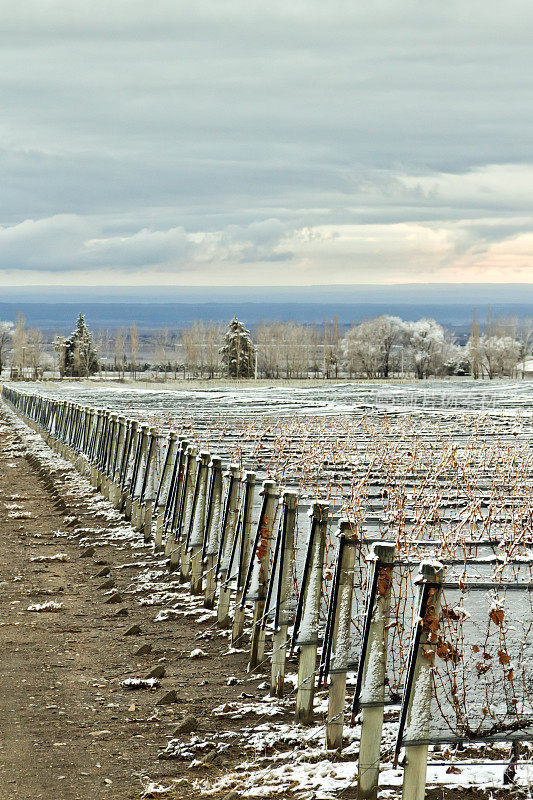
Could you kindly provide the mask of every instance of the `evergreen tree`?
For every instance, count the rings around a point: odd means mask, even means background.
[[[84,315],[80,314],[77,321],[76,327],[71,336],[62,342],[63,354],[60,354],[60,368],[63,367],[65,376],[78,377],[87,377],[97,372],[99,367],[96,350],[93,341],[92,335],[88,329],[86,324]]]
[[[256,357],[255,348],[251,339],[250,333],[235,316],[229,325],[224,338],[224,344],[220,351],[221,355],[221,359],[226,369],[228,376],[237,378],[250,377],[254,374]]]

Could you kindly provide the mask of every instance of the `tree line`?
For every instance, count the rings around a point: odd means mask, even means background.
[[[533,320],[487,319],[482,331],[477,318],[473,320],[468,341],[460,345],[453,334],[433,319],[407,321],[385,314],[342,329],[336,319],[324,321],[322,325],[305,325],[292,322],[263,322],[251,333],[236,317],[227,325],[198,321],[180,330],[164,328],[151,336],[141,335],[135,323],[129,330],[101,331],[91,334],[81,313],[71,337],[55,337],[52,354],[43,347],[43,336],[36,328],[26,328],[24,316],[19,314],[15,323],[0,322],[0,368],[9,360],[11,377],[40,378],[44,369],[59,372],[61,377],[83,377],[105,371],[134,378],[141,373],[161,379],[183,377],[213,378],[226,376],[238,378],[257,377],[272,379],[341,378],[438,377],[456,375],[478,378],[514,377],[530,352],[533,340]]]

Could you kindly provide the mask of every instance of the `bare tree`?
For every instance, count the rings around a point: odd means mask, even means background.
[[[26,344],[27,340],[26,325],[26,317],[22,312],[18,312],[15,323],[15,327],[13,335],[13,347],[12,366],[18,370],[18,376],[24,379],[25,375]]]
[[[122,370],[122,377],[124,377],[124,370],[126,358],[125,351],[125,339],[123,330],[119,328],[116,332],[114,346],[114,358],[115,370],[118,371],[120,378]]]
[[[184,354],[184,364],[186,369],[190,375],[198,375],[202,367],[202,344],[204,336],[204,324],[201,322],[193,322],[189,328],[182,329],[181,338]]]
[[[335,316],[332,323],[328,320],[323,320],[324,350],[324,370],[326,379],[331,377],[333,372],[337,378],[342,352],[342,346],[338,323],[338,318]]]
[[[316,323],[313,324],[309,332],[309,368],[314,374],[315,378],[318,378],[321,362],[321,352],[322,344],[319,330],[318,329]]]
[[[137,378],[136,377],[136,372],[139,349],[139,336],[138,329],[135,323],[133,323],[130,329],[129,337],[130,339],[130,348],[131,374],[133,379]]]
[[[211,380],[220,369],[220,350],[224,335],[224,331],[222,326],[211,323],[205,328],[205,336],[203,352],[204,365],[208,375]]]
[[[0,375],[1,375],[6,358],[7,352],[12,342],[13,336],[13,323],[8,321],[0,321]]]
[[[30,328],[27,332],[27,357],[26,359],[28,368],[32,370],[32,376],[34,380],[38,379],[41,375],[42,355],[42,351],[41,347],[42,341],[42,334],[37,328]]]
[[[257,345],[258,370],[267,378],[279,377],[280,365],[280,359],[281,327],[280,323],[273,323],[265,322],[258,325],[255,332],[255,337]]]
[[[480,336],[479,323],[475,314],[471,325],[470,338],[467,347],[469,358],[472,377],[477,380],[481,376],[482,370],[482,358],[480,342]]]
[[[155,338],[154,345],[154,366],[156,377],[159,377],[159,372],[163,371],[163,378],[165,378],[168,366],[170,365],[168,353],[170,341],[169,340],[169,331],[167,327],[164,327]]]

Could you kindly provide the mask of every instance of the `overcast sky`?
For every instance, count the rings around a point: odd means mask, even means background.
[[[3,284],[48,283],[79,284],[268,284],[381,283],[414,281],[529,282],[533,275],[533,111],[532,2],[474,0],[394,0],[370,3],[349,1],[159,0],[62,0],[8,0],[2,5],[0,84],[2,111],[0,118],[0,279]]]

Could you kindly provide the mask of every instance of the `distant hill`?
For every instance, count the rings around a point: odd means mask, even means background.
[[[321,324],[323,319],[337,316],[340,324],[344,326],[386,313],[398,316],[405,320],[414,320],[429,316],[461,333],[468,330],[475,309],[482,326],[486,311],[486,304],[471,302],[406,302],[400,297],[388,302],[290,301],[278,302],[264,301],[186,302],[97,302],[81,298],[68,302],[41,302],[21,300],[0,303],[0,319],[13,320],[19,310],[25,314],[28,325],[40,328],[48,332],[66,333],[71,330],[80,311],[85,314],[90,328],[128,328],[134,321],[145,333],[162,327],[181,328],[196,320],[227,322],[235,315],[252,327],[265,320]],[[502,299],[491,304],[492,318],[515,315],[520,318],[533,315],[533,302],[506,302]]]
[[[489,304],[530,304],[533,308],[533,284],[442,284],[413,283],[409,284],[379,285],[363,284],[308,286],[255,286],[250,287],[218,286],[115,286],[108,287],[44,286],[3,287],[1,299],[5,302],[22,303],[77,303],[81,301],[85,303],[191,303],[195,304],[214,303],[298,303],[319,304],[342,303],[348,305],[369,304],[460,305],[477,306],[479,310]]]

